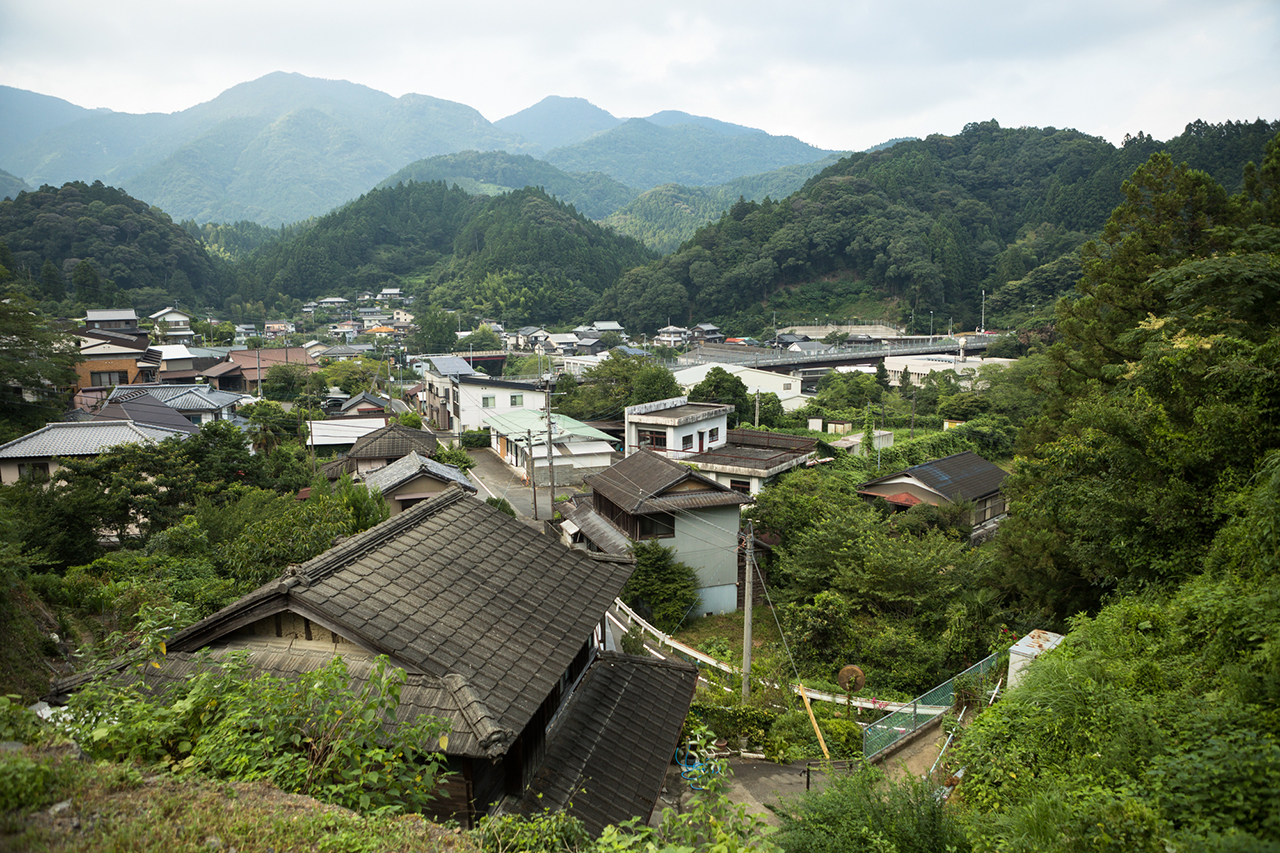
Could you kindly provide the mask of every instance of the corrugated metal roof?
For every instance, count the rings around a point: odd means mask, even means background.
[[[575,524],[587,540],[603,552],[618,555],[629,555],[631,551],[632,541],[620,530],[585,502],[570,501],[558,503],[556,507],[566,520]]]

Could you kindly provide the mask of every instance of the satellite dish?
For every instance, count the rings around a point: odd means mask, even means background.
[[[855,692],[861,689],[865,684],[865,675],[859,667],[853,665],[849,665],[842,668],[837,675],[837,682],[843,690]]]

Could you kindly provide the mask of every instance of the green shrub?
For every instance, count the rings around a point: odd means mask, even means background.
[[[958,821],[933,795],[932,786],[920,780],[908,779],[897,785],[885,783],[881,770],[871,767],[861,767],[848,774],[833,774],[824,789],[784,803],[776,812],[782,825],[775,841],[788,853],[843,853],[847,851],[893,851],[897,853],[938,853],[943,850],[964,853],[971,848]]]
[[[7,694],[0,697],[0,741],[14,741],[24,743],[33,743],[39,732],[39,719],[35,713],[22,704],[22,697],[17,694]]]
[[[0,813],[31,810],[45,806],[52,800],[51,791],[57,779],[56,767],[46,760],[37,761],[23,752],[0,753]]]
[[[675,630],[699,599],[696,573],[692,568],[676,559],[675,550],[651,540],[634,543],[633,550],[636,560],[636,568],[622,591],[621,597],[626,604],[647,617],[661,630],[670,632]]]
[[[459,437],[459,443],[462,449],[479,449],[486,448],[491,446],[491,437],[489,428],[475,430],[468,430],[461,433]]]

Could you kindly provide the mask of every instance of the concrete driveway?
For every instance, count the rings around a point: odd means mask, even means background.
[[[518,476],[489,448],[467,450],[476,465],[467,474],[477,487],[481,498],[496,497],[505,498],[522,518],[533,519],[534,511],[532,489]],[[538,508],[537,518],[544,521],[550,517],[551,497],[547,488],[541,488],[537,490]]]

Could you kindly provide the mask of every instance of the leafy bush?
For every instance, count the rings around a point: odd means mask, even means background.
[[[358,811],[424,811],[435,794],[444,759],[436,750],[446,747],[447,722],[423,715],[411,724],[397,724],[395,714],[406,675],[379,657],[367,682],[355,689],[340,656],[323,668],[293,680],[264,676],[250,679],[242,657],[209,664],[196,676],[152,695],[135,680],[97,682],[74,695],[60,725],[94,757],[169,764],[178,772],[200,772],[220,778],[248,781],[264,778],[286,791],[304,794]]]
[[[441,443],[432,456],[435,461],[453,466],[465,471],[475,466],[475,462],[464,449],[446,446]]]
[[[0,753],[0,813],[32,810],[47,805],[52,799],[51,792],[57,781],[58,768],[48,760],[37,760],[22,751]]]
[[[22,704],[22,697],[17,694],[7,694],[0,697],[0,741],[14,741],[24,743],[33,743],[39,731],[39,724],[37,715]]]
[[[467,430],[461,433],[459,437],[459,443],[462,449],[481,449],[491,447],[491,434],[488,428],[475,430]]]
[[[518,517],[514,508],[506,498],[492,497],[485,498],[485,503],[495,507],[500,511],[512,517]]]
[[[934,797],[930,784],[909,778],[899,785],[886,784],[881,770],[871,767],[861,767],[848,774],[832,774],[825,789],[784,803],[776,812],[782,826],[775,840],[784,851],[799,853],[844,853],[856,850],[891,851],[898,853],[937,853],[942,850],[962,853],[971,849],[959,821]]]
[[[637,566],[622,592],[621,597],[626,604],[641,613],[651,614],[653,624],[660,629],[668,632],[676,629],[699,599],[696,573],[694,569],[677,560],[674,549],[650,540],[637,542],[632,546]]]

